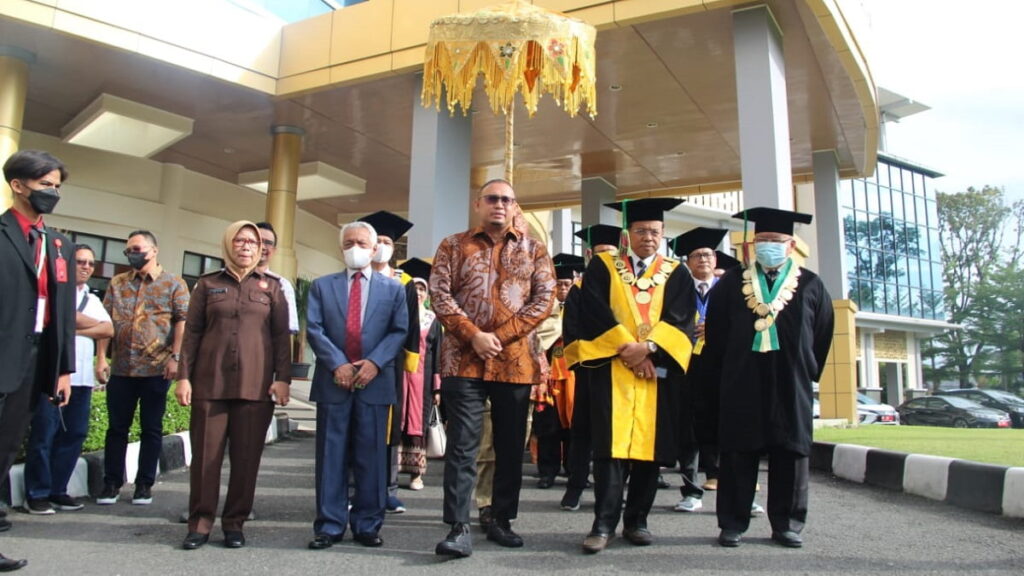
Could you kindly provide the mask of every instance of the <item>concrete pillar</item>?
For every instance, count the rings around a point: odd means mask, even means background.
[[[0,167],[19,149],[28,83],[29,67],[35,60],[35,54],[17,47],[0,45]],[[12,206],[11,191],[5,181],[0,186],[0,214]]]
[[[745,208],[763,206],[789,210],[794,209],[786,83],[781,30],[769,8],[765,4],[733,11],[734,54],[739,118],[740,155]]]
[[[297,203],[297,192],[302,140],[305,132],[301,127],[285,125],[276,125],[271,127],[272,147],[266,206],[266,219],[275,228],[277,239],[277,251],[270,263],[271,269],[284,277],[294,281],[297,274],[297,264],[295,248],[295,218]]]
[[[907,360],[906,391],[925,389],[923,374],[920,341],[913,333],[907,332],[906,337]]]
[[[813,153],[815,214],[814,221],[817,233],[817,249],[818,273],[832,297],[839,300],[848,297],[848,286],[846,270],[845,238],[840,199],[840,189],[838,163],[834,150],[826,150]]]
[[[572,230],[572,214],[571,209],[562,209],[560,210],[551,210],[551,216],[552,222],[550,230],[550,237],[551,241],[550,252],[552,255],[561,253],[572,254],[573,241]]]
[[[471,189],[471,148],[472,126],[471,115],[464,116],[458,112],[453,116],[444,111],[423,107],[420,102],[422,81],[415,83],[409,193],[409,218],[415,225],[408,234],[408,257],[432,258],[441,240],[449,235],[469,228],[470,200],[475,195]]]
[[[617,188],[603,178],[596,177],[583,179],[581,183],[582,200],[581,205],[581,226],[586,227],[597,224],[604,224],[616,226],[621,226],[621,213],[604,205],[604,204],[616,201]]]
[[[851,423],[858,423],[856,405],[856,332],[854,318],[857,309],[855,304],[848,300],[834,300],[833,305],[835,317],[835,325],[833,341],[819,386],[819,400],[822,419],[846,419]]]
[[[174,164],[163,164],[161,168],[161,183],[159,196],[163,209],[163,216],[158,240],[160,244],[160,263],[170,270],[180,274],[182,269],[184,249],[179,232],[183,228],[180,224],[181,216],[181,204],[186,170],[182,165]],[[214,244],[220,245],[220,234],[224,231],[220,231],[213,239]],[[218,251],[215,256],[222,257]]]
[[[861,382],[865,389],[876,389],[880,388],[878,366],[874,353],[874,333],[867,331],[862,331],[861,340],[862,362],[862,375]]]

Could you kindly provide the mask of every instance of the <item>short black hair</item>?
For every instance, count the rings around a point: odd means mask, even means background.
[[[496,178],[487,181],[479,188],[478,193],[481,193],[490,186],[496,184],[501,183],[505,184],[510,188],[514,189],[513,185],[507,180],[503,178]]]
[[[277,235],[276,231],[270,222],[262,221],[255,224],[258,229],[266,230],[271,232],[274,236],[276,241]]]
[[[132,237],[139,236],[144,236],[154,247],[158,247],[157,239],[153,233],[147,230],[135,230],[130,233],[126,238],[130,240]]]
[[[30,150],[21,150],[12,155],[4,164],[3,169],[5,181],[9,183],[15,180],[33,180],[38,179],[55,170],[60,171],[62,184],[68,177],[68,172],[64,164],[54,156],[45,151],[28,149]]]
[[[90,245],[83,243],[77,243],[75,246],[75,252],[82,250],[89,250],[95,258],[95,251]]]

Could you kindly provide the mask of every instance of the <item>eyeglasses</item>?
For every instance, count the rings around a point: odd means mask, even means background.
[[[276,246],[276,241],[272,240],[264,239],[262,241],[262,245],[266,247],[272,247]]]
[[[715,258],[715,253],[710,251],[705,252],[698,252],[692,253],[688,256],[695,260],[711,260]]]
[[[246,246],[250,246],[254,247],[259,245],[260,241],[252,239],[246,238],[234,238],[233,241],[233,245],[239,247]]]
[[[126,249],[122,253],[127,257],[129,254],[134,253],[146,253],[146,252],[145,248],[140,248],[136,247],[136,249],[130,249],[132,248]]]
[[[492,194],[488,194],[481,197],[484,200],[489,204],[494,205],[498,204],[500,202],[503,206],[508,206],[515,203],[517,201],[514,197],[502,195]]]
[[[95,263],[94,261],[86,260],[77,260],[76,258],[76,264],[80,266],[87,267],[95,267]]]
[[[660,237],[662,234],[662,230],[655,229],[649,228],[638,228],[630,230],[630,234],[631,233],[641,237]]]

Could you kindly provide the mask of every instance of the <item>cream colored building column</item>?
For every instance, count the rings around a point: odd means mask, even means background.
[[[275,229],[277,237],[277,251],[270,263],[272,271],[294,281],[297,273],[297,262],[294,244],[295,234],[295,218],[297,203],[297,191],[301,151],[301,144],[304,131],[300,126],[276,125],[271,128],[273,139],[267,196],[266,219]]]
[[[35,54],[16,47],[0,45],[0,166],[19,149],[28,83],[29,65],[35,61]],[[0,193],[0,212],[6,211],[12,204],[11,191],[4,181]]]

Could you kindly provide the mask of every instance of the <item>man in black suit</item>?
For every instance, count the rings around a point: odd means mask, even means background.
[[[4,177],[12,192],[13,207],[0,215],[0,323],[0,366],[5,367],[0,373],[0,478],[6,477],[20,446],[40,394],[45,392],[59,407],[67,404],[71,394],[70,375],[74,370],[75,307],[74,244],[65,236],[43,224],[42,215],[51,213],[60,197],[59,188],[67,177],[67,171],[62,162],[45,151],[25,150],[12,155],[3,166]],[[0,555],[0,571],[14,571],[26,565],[27,560],[13,560]],[[0,531],[8,530],[12,526],[5,516],[0,518]]]

